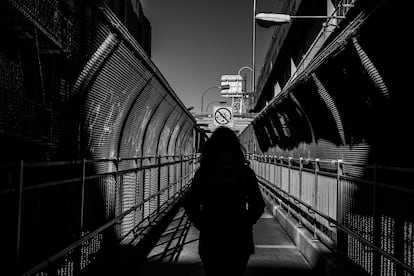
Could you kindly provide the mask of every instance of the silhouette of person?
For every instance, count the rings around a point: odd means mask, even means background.
[[[196,172],[190,189],[185,199],[184,207],[190,220],[199,231],[199,253],[207,276],[230,275],[243,275],[250,255],[254,253],[254,247],[252,227],[260,217],[264,210],[264,203],[259,189],[254,171],[248,166],[248,162],[245,158],[242,147],[235,133],[227,127],[218,127],[206,142],[202,151],[200,166]]]

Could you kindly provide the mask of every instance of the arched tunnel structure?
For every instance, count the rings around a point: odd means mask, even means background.
[[[411,85],[412,66],[407,55],[413,44],[404,40],[409,14],[387,1],[376,3],[369,1],[361,1],[354,4],[361,9],[357,12],[351,11],[343,28],[339,28],[318,54],[300,74],[286,84],[280,93],[269,102],[240,136],[241,141],[251,154],[251,160],[263,184],[263,192],[269,195],[275,207],[286,204],[288,211],[296,214],[300,224],[302,218],[326,236],[326,240],[334,241],[336,250],[364,269],[368,275],[404,275],[402,267],[408,270],[413,258],[411,251],[412,235],[413,215],[408,209],[414,192],[409,188],[412,178],[412,150],[410,145],[414,138],[412,132],[408,130],[412,119],[411,111],[412,95],[406,91]],[[276,73],[269,73],[267,79],[262,79],[262,93],[272,94],[276,80]],[[393,18],[402,22],[397,27],[384,18]],[[389,263],[393,257],[405,260],[400,263]],[[306,209],[318,215],[301,215]],[[375,244],[375,249],[366,244]]]
[[[151,245],[151,239],[177,210],[199,165],[200,151],[207,137],[140,44],[106,5],[97,0],[77,1],[38,1],[38,6],[25,1],[9,0],[1,3],[0,8],[14,16],[2,21],[1,29],[13,39],[0,45],[0,131],[0,144],[5,158],[0,164],[0,213],[2,217],[1,237],[2,269],[20,275],[79,275],[91,273],[101,265],[132,253],[143,257]],[[272,95],[266,104],[239,136],[250,165],[254,170],[269,211],[279,220],[311,266],[318,266],[321,257],[308,252],[323,247],[322,254],[341,261],[342,268],[350,266],[362,275],[414,275],[414,218],[411,205],[414,194],[412,187],[413,173],[412,144],[411,83],[412,63],[409,55],[414,43],[406,38],[410,30],[409,9],[403,9],[392,0],[376,1],[352,1],[350,13],[340,22],[322,48],[303,71],[284,85],[281,92],[273,98],[277,69],[270,69],[258,86],[264,94]],[[176,250],[181,250],[186,241],[181,238]],[[389,22],[400,22],[397,29]],[[273,68],[273,60],[265,62]]]
[[[5,215],[4,224],[10,226],[1,230],[5,237],[18,237],[6,240],[1,250],[8,256],[2,263],[6,270],[17,274],[56,273],[70,275],[85,268],[94,259],[96,254],[116,244],[127,247],[132,244],[168,212],[187,187],[196,166],[196,154],[206,137],[196,124],[196,120],[178,97],[145,51],[128,30],[108,7],[100,1],[74,2],[63,7],[47,2],[30,5],[19,0],[1,3],[1,9],[14,15],[21,20],[22,29],[29,28],[27,32],[36,37],[37,49],[44,46],[43,52],[34,53],[42,63],[38,75],[48,74],[38,93],[36,83],[31,88],[21,85],[33,76],[24,70],[33,64],[14,64],[14,56],[26,55],[27,48],[14,46],[30,43],[11,33],[16,39],[4,45],[10,55],[1,55],[2,69],[9,70],[21,90],[33,88],[40,96],[39,103],[34,103],[33,112],[40,103],[51,104],[39,115],[32,115],[34,128],[18,130],[23,137],[25,131],[32,131],[32,140],[41,140],[24,147],[8,140],[3,142],[9,145],[5,156],[21,159],[18,165],[6,162],[2,170],[1,209],[6,210],[8,205],[15,202],[14,193],[18,193],[18,211]],[[23,109],[15,98],[21,92],[8,85],[2,87],[2,110],[1,117],[6,129],[15,131],[16,124],[25,121],[24,112],[13,112]],[[61,20],[59,26],[50,25],[53,20],[46,17],[53,14]],[[80,259],[80,263],[73,259],[73,248]],[[13,27],[14,22],[6,22],[5,31],[9,32],[8,26]],[[30,29],[30,24],[38,26],[39,30]],[[54,262],[54,268],[49,267],[48,262]],[[18,227],[12,226],[17,219]],[[43,53],[50,50],[50,56]]]

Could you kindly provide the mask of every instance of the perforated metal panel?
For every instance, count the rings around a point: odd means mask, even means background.
[[[182,154],[186,155],[190,154],[193,150],[192,151],[193,145],[193,128],[190,128],[187,132],[183,140],[182,139],[182,144],[180,145],[181,151],[182,149]]]
[[[168,144],[172,136],[173,131],[175,126],[182,115],[183,114],[179,112],[177,108],[175,108],[170,114],[168,117],[162,130],[158,141],[158,146],[157,155],[163,156],[168,155]]]
[[[143,143],[144,147],[143,148],[143,155],[148,156],[157,155],[157,147],[159,142],[158,140],[162,131],[162,127],[164,127],[165,123],[174,107],[171,98],[165,97],[162,101],[157,108],[156,112],[152,118],[149,124]]]
[[[168,155],[173,155],[177,154],[175,146],[177,138],[182,128],[186,121],[184,114],[183,116],[180,116],[180,118],[176,125],[175,126],[172,132],[171,137],[168,143]]]
[[[183,140],[187,137],[189,130],[190,132],[193,126],[192,125],[192,124],[187,121],[186,121],[179,134],[178,135],[175,145],[174,144],[175,149],[175,153],[180,155],[184,154],[184,149],[182,148],[183,142]]]
[[[147,84],[145,88],[139,96],[134,101],[127,118],[125,118],[124,126],[119,146],[119,156],[126,158],[134,156],[143,156],[143,148],[142,148],[148,125],[153,114],[160,101],[163,97],[162,93],[156,80],[151,80],[151,82]]]
[[[125,120],[125,117],[130,110],[130,106],[147,83],[151,76],[140,63],[134,61],[134,56],[126,49],[124,45],[120,45],[118,50],[109,58],[92,85],[85,102],[85,117],[86,146],[89,150],[92,158],[115,158],[118,154],[118,139]]]
[[[166,89],[166,88],[128,48],[125,44],[121,43],[111,54],[91,84],[86,96],[84,115],[85,120],[84,127],[85,147],[92,158],[126,158],[157,155],[157,151],[167,154],[169,145],[171,144],[174,154],[177,137],[183,125],[188,121],[193,121],[186,113],[178,111],[182,108]],[[103,197],[109,200],[112,205],[106,207],[107,218],[127,210],[153,195],[168,184],[169,169],[154,168],[141,172],[125,174],[116,183],[121,186],[114,187],[112,182],[104,183]],[[162,161],[156,158],[145,158],[141,160],[123,160],[116,164],[112,162],[102,162],[94,168],[99,172],[107,172],[135,168],[140,165],[150,165]],[[140,220],[138,213],[132,213],[123,219],[117,234],[124,237]],[[144,205],[143,216],[147,216],[166,200],[166,194],[150,200]],[[114,195],[118,196],[114,202]]]

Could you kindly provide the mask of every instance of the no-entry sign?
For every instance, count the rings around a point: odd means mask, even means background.
[[[233,110],[231,106],[217,106],[213,108],[213,115],[214,125],[217,126],[222,126],[233,127]]]

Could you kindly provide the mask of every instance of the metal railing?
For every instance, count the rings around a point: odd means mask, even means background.
[[[325,160],[249,154],[248,157],[258,177],[263,194],[276,204],[285,209],[288,215],[294,216],[298,222],[298,227],[304,226],[312,232],[315,239],[319,239],[336,253],[346,258],[364,270],[370,275],[414,275],[414,214],[410,211],[412,202],[414,198],[414,190],[411,186],[414,169],[382,166],[376,164],[370,165],[364,165],[345,162],[341,160]]]
[[[0,203],[2,220],[2,237],[6,237],[0,250],[9,256],[2,265],[2,269],[12,269],[16,274],[27,275],[75,275],[84,270],[96,259],[113,249],[136,245],[167,212],[173,208],[190,184],[194,172],[197,168],[199,156],[195,155],[186,156],[152,156],[116,159],[83,160],[54,162],[28,162],[21,160],[16,164],[0,164]]]

